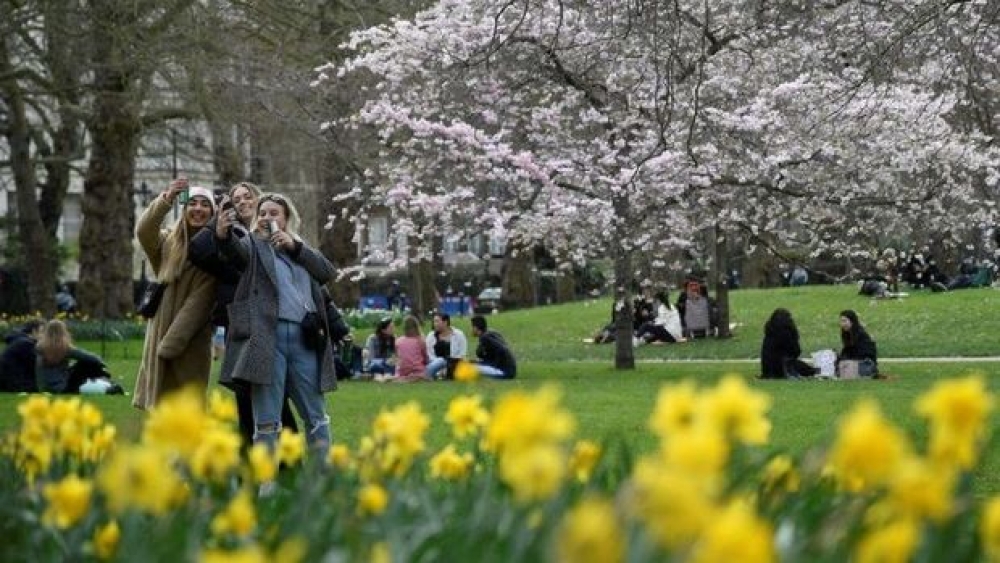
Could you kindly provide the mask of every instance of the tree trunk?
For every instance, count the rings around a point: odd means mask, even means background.
[[[713,275],[716,294],[716,304],[718,308],[718,338],[728,338],[732,336],[729,327],[729,289],[726,279],[729,267],[728,242],[726,234],[717,224],[714,229],[714,254],[715,254]]]
[[[532,254],[524,249],[519,249],[509,243],[505,251],[505,265],[503,270],[502,293],[502,299],[504,307],[528,307],[535,303],[537,289],[536,285],[537,281],[532,274]]]
[[[348,201],[334,202],[333,197],[350,189],[349,182],[343,181],[348,169],[338,155],[331,151],[326,156],[324,165],[321,170],[324,197],[320,205],[323,210],[323,217],[334,217],[331,228],[321,230],[320,249],[338,270],[355,266],[358,260],[356,243],[354,242],[355,226],[353,222],[344,219],[343,206],[352,205]],[[355,308],[360,298],[360,286],[346,278],[330,284],[331,293],[338,306],[345,308]],[[349,210],[348,216],[353,214],[354,210]]]
[[[120,318],[133,309],[132,266],[134,211],[132,200],[135,159],[141,128],[138,109],[127,72],[106,65],[121,56],[105,40],[97,39],[95,59],[105,63],[98,65],[95,77],[95,104],[93,116],[88,125],[92,145],[89,163],[84,183],[83,220],[80,238],[80,275],[78,295],[81,310],[100,318]]]
[[[438,305],[433,262],[428,259],[415,260],[417,246],[420,242],[414,237],[409,242],[409,251],[412,257],[408,262],[410,285],[409,289],[411,302],[411,309],[414,315],[422,322],[428,317],[429,313],[437,309]]]
[[[621,370],[630,370],[635,368],[635,361],[633,345],[633,318],[631,288],[633,279],[631,251],[627,248],[629,216],[627,196],[623,194],[614,198],[612,203],[615,209],[615,238],[613,244],[615,287],[615,368]]]
[[[46,233],[42,222],[36,197],[36,183],[35,164],[31,152],[31,127],[28,121],[23,93],[13,74],[7,37],[0,39],[0,76],[8,77],[0,85],[0,91],[7,110],[6,136],[10,152],[10,158],[16,189],[18,231],[27,261],[28,288],[29,311],[39,311],[48,317],[55,313],[55,270],[56,262],[54,247]]]
[[[556,302],[561,303],[568,303],[574,301],[576,297],[576,277],[574,273],[570,272],[565,272],[556,278]]]

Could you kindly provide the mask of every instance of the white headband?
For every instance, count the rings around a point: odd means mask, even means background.
[[[215,201],[213,192],[207,188],[199,186],[191,186],[188,190],[188,196],[189,200],[194,197],[199,196],[206,198],[214,211],[215,207]]]

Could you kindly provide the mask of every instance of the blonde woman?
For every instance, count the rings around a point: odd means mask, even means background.
[[[78,393],[81,385],[86,382],[86,375],[100,373],[104,367],[104,361],[98,356],[75,347],[70,333],[66,325],[60,320],[50,320],[42,327],[36,347],[36,368],[35,372],[38,390],[42,392],[57,393]],[[76,363],[71,367],[71,360]]]
[[[279,194],[265,194],[259,199],[253,233],[240,239],[232,233],[233,217],[220,213],[217,228],[224,236],[219,242],[222,252],[243,272],[233,300],[229,307],[229,336],[220,382],[236,380],[250,384],[254,426],[254,441],[275,448],[282,428],[281,411],[286,393],[291,398],[302,421],[307,441],[320,460],[324,459],[330,444],[329,418],[326,412],[323,393],[336,389],[335,367],[327,332],[326,310],[321,287],[335,276],[335,269],[329,260],[295,233],[299,217],[290,200]]]
[[[190,384],[204,390],[207,386],[211,368],[211,343],[212,329],[209,319],[215,300],[215,279],[193,265],[188,258],[188,244],[195,233],[207,225],[214,213],[215,206],[213,194],[207,187],[189,186],[187,179],[181,178],[172,181],[143,213],[138,222],[136,236],[159,282],[167,285],[156,315],[147,323],[142,360],[136,383],[133,405],[141,409],[153,408],[164,395]],[[181,208],[181,215],[169,229],[161,230],[161,223],[183,192],[188,195]]]

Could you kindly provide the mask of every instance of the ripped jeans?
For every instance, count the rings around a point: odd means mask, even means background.
[[[276,347],[273,379],[270,385],[253,384],[251,393],[255,428],[254,443],[265,443],[274,451],[281,428],[281,411],[286,388],[289,396],[302,420],[307,442],[313,451],[324,459],[331,440],[329,425],[330,420],[325,411],[325,399],[319,388],[319,366],[316,352],[304,347],[300,323],[279,320],[276,329]]]

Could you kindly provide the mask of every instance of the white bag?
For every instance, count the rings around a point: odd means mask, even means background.
[[[814,365],[818,370],[817,377],[822,377],[831,378],[836,377],[836,361],[837,357],[835,351],[828,349],[813,352],[812,357]]]
[[[85,383],[81,385],[79,392],[82,394],[107,394],[108,389],[112,386],[111,382],[105,379],[88,379]]]

